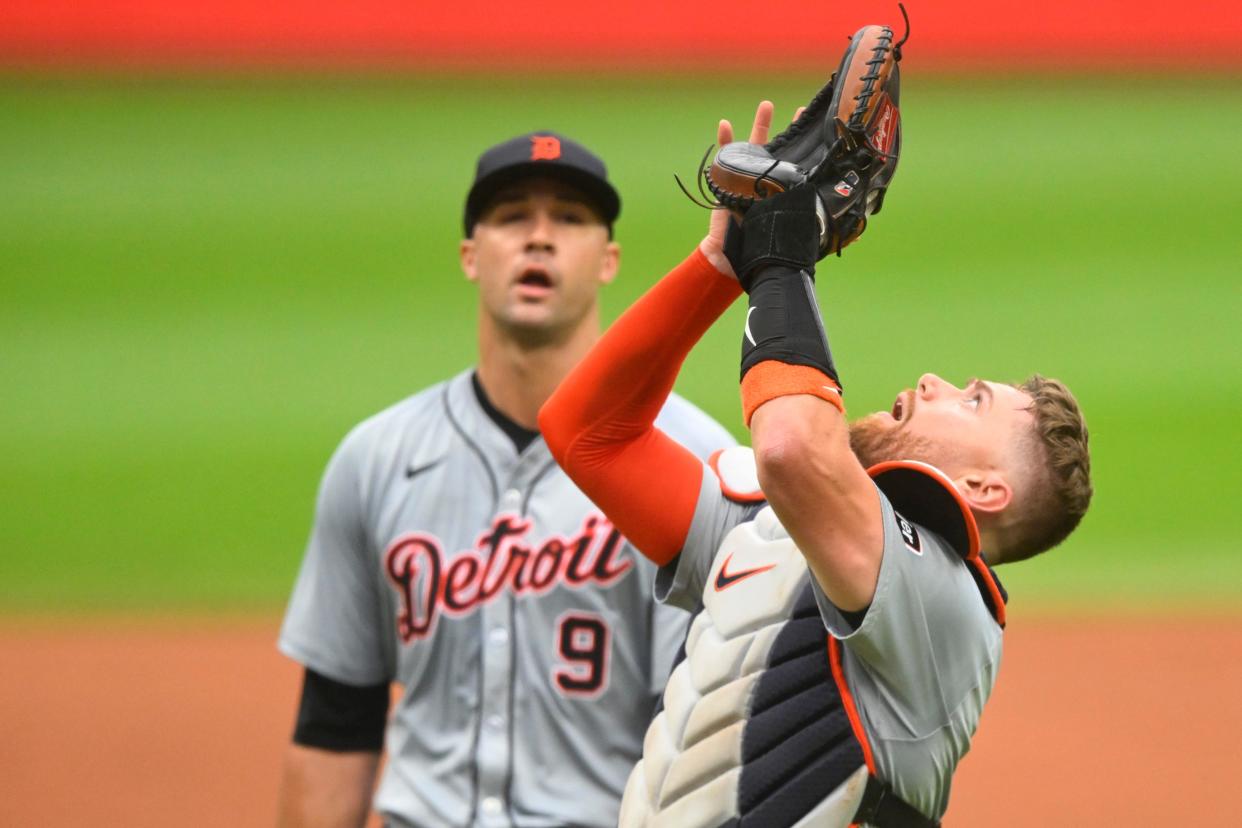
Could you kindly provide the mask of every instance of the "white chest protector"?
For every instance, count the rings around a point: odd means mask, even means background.
[[[642,757],[628,779],[619,822],[621,828],[746,828],[844,828],[853,822],[868,783],[867,742],[841,669],[840,644],[827,633],[813,595],[809,570],[804,558],[770,507],[763,507],[754,519],[732,528],[715,554],[702,593],[703,607],[690,626],[683,661],[674,669],[663,697],[664,707],[647,730]],[[732,448],[715,468],[728,498],[761,500],[748,450]],[[907,471],[924,478],[925,469],[906,466],[882,481],[883,469],[876,470],[877,484],[910,482]],[[965,559],[978,558],[976,534],[961,550]],[[928,500],[928,490],[920,490],[921,500]],[[961,511],[948,508],[961,522]],[[967,512],[970,535],[975,530]]]
[[[828,671],[828,645],[813,598],[808,605],[809,573],[805,560],[772,511],[766,506],[754,520],[737,526],[729,533],[714,559],[704,592],[704,609],[693,620],[686,643],[687,656],[674,670],[664,695],[664,708],[649,727],[644,744],[644,756],[629,777],[620,826],[719,826],[738,819],[745,756],[743,746],[745,731],[755,723],[753,705],[760,679],[774,669],[771,656],[779,635],[798,615],[799,604],[810,613],[818,643],[813,654]],[[859,752],[857,767],[795,825],[799,828],[837,828],[848,825],[861,799],[869,771]]]

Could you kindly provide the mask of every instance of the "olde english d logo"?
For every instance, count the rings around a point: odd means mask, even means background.
[[[586,518],[580,531],[572,537],[553,536],[541,542],[530,542],[526,538],[532,522],[515,515],[499,516],[490,528],[479,536],[474,548],[457,553],[451,561],[446,558],[439,540],[431,534],[416,532],[396,538],[384,555],[385,573],[402,601],[396,624],[403,643],[430,636],[441,613],[460,618],[507,589],[516,596],[544,593],[560,583],[573,589],[587,583],[609,585],[620,578],[633,566],[631,559],[616,557],[624,539],[611,523],[599,515]]]
[[[531,136],[531,161],[548,160],[555,160],[561,157],[561,145],[559,139],[554,136]]]

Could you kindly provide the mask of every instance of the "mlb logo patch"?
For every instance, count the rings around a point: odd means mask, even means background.
[[[856,171],[851,170],[833,187],[834,191],[839,195],[843,197],[849,197],[853,192],[855,187],[859,181],[859,177]]]
[[[894,512],[903,541],[909,550],[917,555],[922,556],[921,543],[918,533],[914,526],[899,514]]]

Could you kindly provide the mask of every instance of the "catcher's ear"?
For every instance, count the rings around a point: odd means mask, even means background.
[[[1012,488],[1002,475],[995,471],[973,471],[960,476],[955,482],[959,491],[975,513],[998,513],[1004,510],[1012,500],[1013,493]]]
[[[476,258],[475,244],[472,238],[462,239],[459,250],[459,256],[462,269],[468,281],[472,282],[477,281]]]

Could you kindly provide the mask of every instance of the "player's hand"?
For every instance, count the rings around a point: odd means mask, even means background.
[[[719,209],[712,212],[707,235],[700,244],[700,249],[717,270],[728,275],[736,277],[732,267],[724,253],[724,241],[729,222],[734,222],[739,220],[730,210]],[[774,106],[770,101],[763,100],[757,106],[749,138],[750,143],[762,144],[767,142],[772,120]],[[718,125],[716,139],[717,146],[723,146],[734,141],[732,123],[723,118]]]
[[[713,210],[709,224],[708,234],[699,245],[701,251],[718,271],[736,278],[733,269],[724,253],[724,242],[729,222],[739,220],[731,211],[723,209]],[[762,144],[767,143],[772,121],[774,107],[770,101],[764,100],[757,107],[749,137],[749,143]],[[731,122],[723,118],[718,125],[716,140],[717,146],[723,146],[734,141]],[[795,113],[795,120],[801,110]]]

